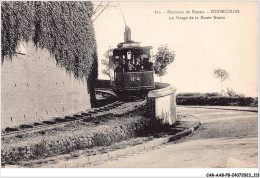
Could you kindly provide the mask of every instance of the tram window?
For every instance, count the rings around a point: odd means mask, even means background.
[[[114,51],[114,61],[115,67],[114,69],[116,73],[132,72],[143,71],[152,70],[152,66],[153,66],[151,59],[152,59],[152,54],[150,48],[140,48],[142,49],[137,48],[139,49],[134,49],[128,50],[130,49],[117,50],[119,51]]]

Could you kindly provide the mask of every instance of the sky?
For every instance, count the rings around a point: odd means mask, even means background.
[[[257,2],[119,2],[127,24],[131,28],[132,34],[132,40],[140,42],[142,46],[148,45],[153,47],[153,54],[157,53],[157,48],[162,44],[167,44],[170,50],[175,52],[175,61],[167,67],[167,74],[162,78],[163,82],[169,83],[176,87],[179,93],[188,92],[220,92],[220,80],[213,77],[213,73],[214,69],[221,68],[226,70],[230,75],[229,79],[223,82],[223,89],[232,88],[236,93],[254,97],[258,96],[258,69],[257,46]],[[101,63],[105,51],[111,47],[115,48],[118,43],[124,41],[124,30],[125,26],[118,2],[111,2],[110,7],[106,8],[103,12],[94,22],[94,26],[96,35],[99,65],[99,78],[109,79],[100,72],[104,67]],[[211,13],[211,10],[229,10],[230,13]],[[214,16],[223,17],[226,19],[206,19],[209,17],[214,18]],[[173,12],[178,11],[178,14],[168,14],[169,11]],[[192,11],[202,11],[205,13],[192,13]],[[155,81],[159,81],[159,77],[155,77]],[[96,6],[100,2],[94,2]],[[194,19],[188,19],[191,15]],[[190,10],[190,14],[185,12]]]

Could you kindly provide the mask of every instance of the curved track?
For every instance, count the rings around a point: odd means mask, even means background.
[[[127,102],[119,101],[118,99],[116,95],[116,94],[109,90],[105,90],[103,89],[101,90],[96,90],[95,92],[99,94],[111,95],[112,96],[117,98],[115,102],[106,105],[101,107],[96,108],[92,108],[85,111],[76,113],[76,114],[63,117],[58,117],[54,118],[51,120],[47,120],[40,122],[36,122],[28,124],[22,124],[16,127],[7,127],[3,132],[3,129],[1,134],[2,138],[5,138],[14,136],[18,136],[21,134],[44,130],[48,129],[52,129],[56,127],[61,127],[69,123],[74,124],[72,123],[79,122],[87,122],[93,118],[97,119],[101,117],[105,117],[113,115],[118,116],[120,116],[120,114],[113,114],[112,110],[117,108]],[[120,113],[123,114],[125,113]]]
[[[98,117],[102,117],[106,116],[110,114],[109,111],[123,104],[125,102],[121,102],[117,101],[118,102],[115,102],[99,108],[93,108],[89,110],[76,114],[72,116],[58,117],[52,120],[44,121],[40,122],[36,122],[32,124],[23,124],[16,128],[6,128],[6,131],[2,133],[2,137],[13,136],[20,134],[37,131],[45,129],[49,129],[54,128],[58,126],[61,126],[68,123],[69,122],[74,123],[72,122],[82,121],[86,121],[89,119]]]
[[[32,127],[28,128],[23,128],[21,127],[25,125],[18,126],[17,130],[11,131],[7,131],[2,133],[2,139],[8,138],[11,137],[21,137],[26,134],[36,132],[44,132],[47,130],[55,129],[56,128],[65,126],[69,124],[74,124],[80,122],[92,122],[96,124],[98,124],[98,120],[105,117],[109,117],[113,116],[117,117],[121,117],[128,113],[133,112],[141,106],[145,105],[145,100],[140,100],[136,102],[127,102],[117,101],[115,102],[102,107],[97,108],[93,108],[89,110],[85,111],[75,114],[72,116],[58,117],[52,120],[48,121],[44,121],[41,123],[35,123],[32,125],[27,125]]]

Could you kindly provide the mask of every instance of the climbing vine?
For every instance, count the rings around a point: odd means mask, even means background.
[[[20,42],[25,41],[25,42],[32,41],[37,48],[46,49],[54,56],[58,65],[64,67],[68,73],[73,73],[75,77],[88,77],[90,74],[93,78],[97,76],[97,61],[95,36],[91,18],[93,11],[92,3],[88,1],[83,2],[69,1],[58,2],[58,1],[7,1],[1,3],[1,51],[2,63],[6,60],[11,58],[15,54]]]

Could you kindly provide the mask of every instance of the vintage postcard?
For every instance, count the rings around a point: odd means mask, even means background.
[[[1,1],[1,159],[1,170],[4,176],[84,176],[165,176],[242,177],[259,177],[258,164],[258,1],[232,1],[228,2],[194,1],[181,2],[169,1],[45,1]],[[164,171],[160,169],[123,169],[115,171],[100,168],[171,168]],[[30,174],[23,168],[51,168],[47,169],[31,169]],[[55,169],[57,168],[83,168],[79,169]],[[200,169],[202,168],[220,168],[218,169]],[[223,168],[237,168],[232,170]],[[188,168],[201,168],[196,170]]]

